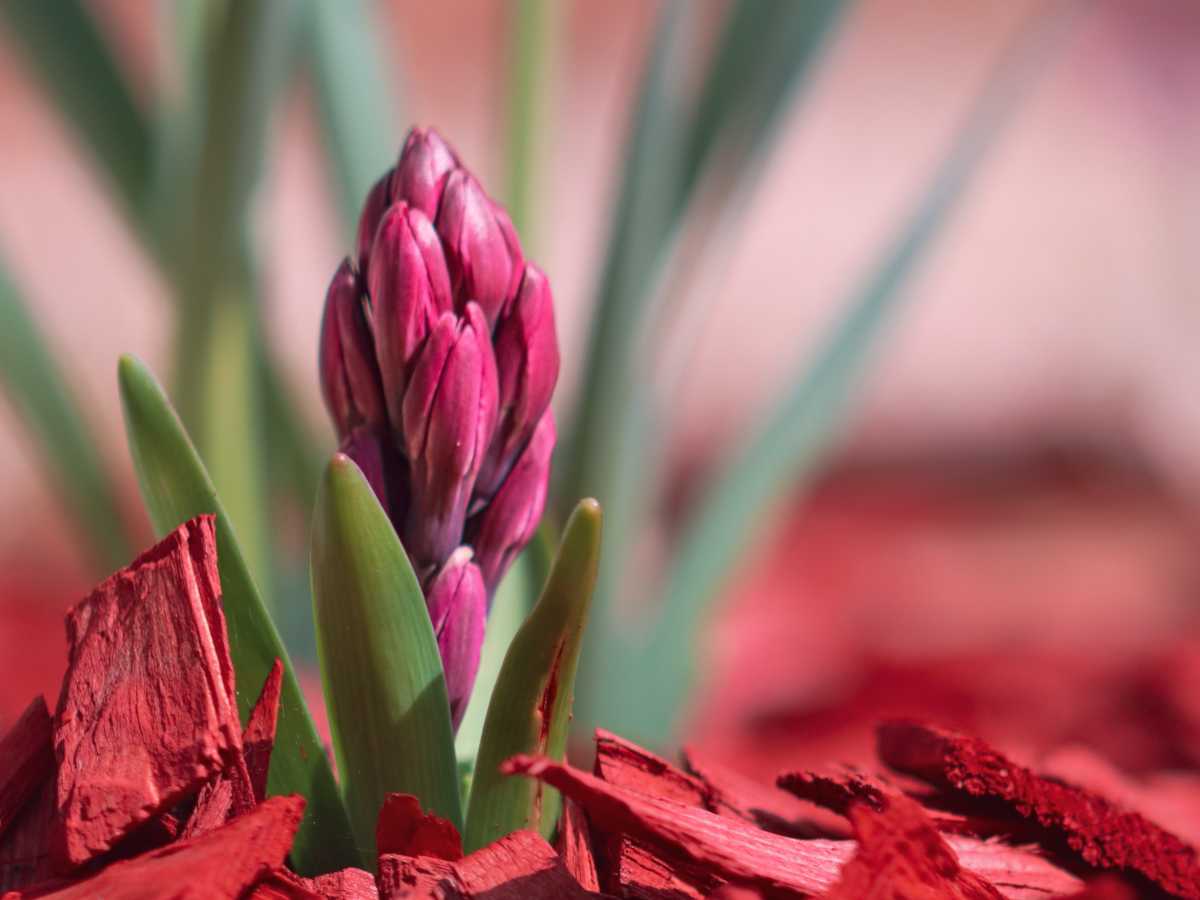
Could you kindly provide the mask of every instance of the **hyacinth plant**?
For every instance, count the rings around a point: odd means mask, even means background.
[[[661,745],[683,706],[697,626],[773,495],[813,467],[845,411],[855,379],[910,273],[930,244],[1020,92],[1046,28],[1032,28],[1002,64],[895,240],[863,280],[829,339],[688,515],[665,574],[634,581],[649,615],[631,619],[613,613],[616,586],[629,584],[631,550],[655,510],[665,388],[649,376],[645,342],[697,266],[709,277],[723,235],[734,229],[780,121],[848,3],[768,4],[739,0],[730,9],[691,98],[675,91],[689,41],[687,2],[664,3],[640,87],[585,359],[580,406],[566,426],[572,451],[559,465],[556,520],[565,521],[553,567],[523,566],[542,593],[511,640],[490,697],[470,700],[491,605],[503,595],[502,576],[534,533],[543,508],[556,429],[547,405],[559,370],[550,289],[539,270],[526,263],[513,225],[437,135],[414,131],[392,170],[376,157],[395,140],[378,134],[387,104],[368,29],[351,27],[356,4],[311,4],[305,11],[319,101],[354,252],[329,283],[321,341],[320,381],[341,452],[314,465],[316,441],[299,426],[260,341],[252,247],[243,246],[268,116],[289,55],[279,49],[300,6],[252,0],[224,7],[204,29],[171,33],[211,43],[199,61],[188,44],[178,50],[199,76],[192,116],[151,127],[85,6],[10,0],[0,12],[110,181],[120,209],[180,303],[176,415],[153,376],[133,357],[121,360],[120,382],[129,442],[149,516],[161,537],[198,514],[216,514],[221,583],[238,683],[256,687],[284,659],[277,749],[271,764],[269,793],[301,793],[309,802],[292,854],[298,869],[314,872],[370,860],[379,803],[386,792],[403,791],[463,829],[468,850],[527,824],[548,834],[555,820],[556,794],[498,771],[515,753],[563,754],[580,643],[599,560],[599,508],[576,498],[595,493],[611,521],[581,684],[582,718]],[[97,447],[13,285],[0,276],[0,374],[44,443],[46,462],[107,571],[133,556]],[[289,606],[272,559],[264,470],[307,512],[318,479],[311,543],[311,591],[338,774],[334,778],[271,612],[288,635]],[[537,104],[513,102],[512,209],[528,209]],[[452,736],[467,712],[488,710],[478,748],[467,754],[469,780],[457,769]],[[546,83],[536,78],[537,27],[514,31],[515,85]],[[236,697],[243,720],[252,711],[249,687]]]
[[[564,757],[577,660],[599,559],[600,511],[594,500],[581,501],[568,522],[540,599],[513,640],[490,699],[464,819],[453,735],[468,705],[479,664],[490,601],[507,568],[535,535],[545,504],[555,432],[550,400],[560,367],[551,291],[543,272],[524,259],[514,228],[438,134],[416,128],[408,137],[396,165],[379,179],[364,203],[355,257],[340,264],[328,288],[321,330],[318,366],[323,394],[341,445],[321,480],[314,513],[311,566],[314,615],[325,695],[339,777],[333,780],[281,643],[227,523],[218,532],[234,663],[240,681],[257,683],[278,657],[286,662],[279,744],[307,749],[297,757],[272,763],[270,791],[307,795],[309,810],[293,851],[302,870],[321,871],[374,859],[376,821],[388,793],[406,792],[460,829],[470,850],[524,826],[552,833],[559,807],[549,788],[501,774],[498,764],[518,752]],[[161,528],[173,527],[194,506],[220,509],[200,460],[149,373],[131,357],[122,363],[121,378],[129,436],[147,504]]]

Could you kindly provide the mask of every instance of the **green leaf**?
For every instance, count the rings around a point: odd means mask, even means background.
[[[276,744],[272,755],[268,788],[271,795],[301,793],[308,799],[305,817],[292,849],[292,858],[300,872],[313,874],[362,863],[351,838],[350,824],[323,747],[307,709],[294,670],[248,570],[232,526],[195,449],[159,384],[145,367],[130,355],[121,358],[118,373],[127,435],[143,498],[156,532],[160,537],[190,518],[204,513],[216,514],[219,563],[224,606],[237,681],[239,710],[244,722],[276,657],[283,661],[285,669]]]
[[[209,12],[212,18],[191,26],[188,52],[203,54],[187,68],[203,77],[187,100],[201,111],[185,110],[183,131],[196,145],[178,148],[188,165],[176,172],[177,183],[162,185],[172,190],[175,228],[170,237],[172,279],[182,307],[176,328],[175,389],[178,406],[238,529],[247,562],[268,603],[273,600],[272,533],[267,515],[261,359],[267,352],[262,333],[258,281],[251,250],[249,220],[274,111],[285,87],[296,31],[293,4],[259,0],[239,0]]]
[[[614,646],[626,643],[622,623],[613,608],[620,593],[632,588],[637,544],[655,502],[663,454],[658,426],[662,387],[646,348],[662,344],[648,336],[671,332],[660,320],[665,317],[667,299],[690,290],[688,279],[702,266],[715,270],[713,258],[723,258],[719,239],[736,231],[790,100],[812,71],[844,5],[842,0],[810,0],[802,3],[741,0],[731,6],[696,97],[681,96],[680,71],[695,39],[688,30],[696,28],[686,4],[667,5],[644,79],[628,150],[625,175],[609,244],[576,425],[567,439],[572,454],[563,495],[595,494],[605,505],[611,533],[599,579],[596,620],[588,640],[596,652],[589,653],[580,693],[581,718],[586,723],[622,721],[613,717],[616,702],[603,678]],[[623,697],[616,716],[637,701]]]
[[[557,557],[539,601],[514,638],[505,657],[487,713],[470,796],[464,845],[468,853],[520,828],[533,828],[549,838],[556,822],[560,800],[556,793],[531,780],[500,775],[499,764],[516,753],[538,754],[564,759],[574,691],[575,676],[600,556],[602,516],[599,504],[590,499],[581,501],[568,521]]]
[[[881,332],[904,295],[901,289],[936,240],[984,158],[1046,62],[1080,7],[1061,3],[1035,15],[997,65],[915,207],[877,263],[844,306],[844,313],[812,362],[802,368],[786,393],[702,500],[685,533],[653,622],[640,618],[626,625],[623,640],[605,646],[606,679],[600,715],[636,740],[659,744],[669,735],[686,696],[698,632],[710,600],[720,590],[743,548],[754,540],[764,513],[778,497],[793,496],[788,487],[813,474],[838,433]]]
[[[328,466],[318,494],[312,533],[312,589],[318,649],[335,753],[360,854],[365,859],[375,859],[375,826],[386,792],[402,792],[417,796],[424,807],[460,826],[462,819],[448,698],[438,648],[420,585],[386,513],[355,463],[343,454],[336,454]]]
[[[48,469],[51,482],[72,513],[71,519],[86,540],[98,571],[108,573],[127,563],[133,553],[116,497],[98,450],[98,445],[40,332],[11,281],[0,266],[0,382],[36,438],[38,460]]]
[[[541,151],[553,129],[547,127],[551,106],[551,91],[554,84],[554,61],[559,4],[556,0],[516,0],[510,16],[507,130],[508,182],[505,201],[512,220],[527,250],[535,246],[534,214],[536,177],[541,170]]]
[[[385,64],[385,55],[379,44],[380,27],[371,18],[376,9],[362,0],[340,0],[334,4],[323,0],[311,0],[307,5],[307,38],[322,135],[332,167],[337,199],[347,241],[353,240],[362,203],[373,183],[392,165],[399,146],[397,119],[398,104],[390,87],[397,80]]]
[[[103,168],[126,214],[140,230],[143,225],[143,206],[150,173],[152,134],[122,71],[91,14],[80,0],[4,0],[0,5],[0,13],[65,120]]]

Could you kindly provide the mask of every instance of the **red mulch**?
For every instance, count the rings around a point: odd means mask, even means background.
[[[1200,777],[1191,772],[1125,774],[1090,751],[1067,747],[1038,766],[1025,765],[980,739],[914,721],[887,722],[879,729],[879,753],[865,765],[811,770],[801,759],[773,785],[753,780],[703,751],[690,750],[680,766],[607,732],[597,734],[595,775],[546,758],[516,757],[504,764],[511,776],[536,778],[565,795],[555,844],[521,830],[467,856],[452,824],[423,812],[417,798],[392,793],[383,800],[377,827],[377,874],[354,868],[305,879],[288,869],[287,856],[305,804],[301,797],[264,797],[279,701],[281,666],[272,669],[243,732],[238,719],[216,568],[214,520],[204,516],[186,524],[102,585],[68,615],[70,661],[54,716],[38,697],[0,742],[0,898],[254,898],[258,900],[391,900],[395,898],[726,898],[826,897],[919,900],[1074,897],[1114,900],[1146,896],[1200,897],[1200,867],[1193,842],[1200,834]]]

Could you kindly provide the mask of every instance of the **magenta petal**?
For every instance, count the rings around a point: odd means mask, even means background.
[[[382,385],[371,334],[365,316],[359,282],[347,258],[338,268],[328,288],[319,343],[319,368],[323,398],[337,429],[339,438],[343,439],[355,428],[363,424],[380,425],[387,423]]]
[[[556,440],[556,429],[552,410],[547,409],[534,432],[533,436],[492,500],[472,521],[469,533],[477,562],[480,567],[490,596],[513,561],[534,535],[544,511],[551,460]]]
[[[459,303],[474,301],[480,305],[490,325],[494,325],[508,299],[513,265],[505,234],[495,214],[495,208],[475,179],[465,170],[457,169],[449,176],[436,222],[437,231],[443,241],[454,294]]]
[[[472,555],[469,547],[459,547],[452,553],[427,589],[427,603],[444,668],[453,726],[456,731],[465,713],[478,670],[484,637],[487,608],[487,594],[479,568],[471,561]]]
[[[386,451],[383,437],[377,428],[366,426],[357,428],[342,441],[339,450],[356,463],[385,511],[389,511],[389,500],[387,494],[385,465]]]
[[[436,217],[447,175],[458,166],[458,161],[452,149],[434,130],[415,128],[409,133],[396,168],[396,174],[394,182],[394,199],[403,200],[432,220]]]
[[[420,561],[435,563],[445,558],[459,543],[476,477],[494,430],[497,412],[497,377],[494,357],[482,311],[474,304],[468,304],[465,320],[446,313],[439,320],[418,357],[403,405],[403,428],[412,469],[412,493],[406,545]]]
[[[425,339],[439,311],[450,309],[449,277],[431,222],[423,214],[401,202],[392,206],[380,222],[372,252],[373,264],[370,271],[369,288],[373,311],[375,343],[389,412],[394,424],[398,424],[412,358]]]
[[[365,282],[369,274],[369,260],[372,246],[379,224],[392,201],[391,184],[394,170],[389,170],[372,186],[365,200],[358,224],[356,240],[356,254],[358,273]]]
[[[476,495],[486,499],[493,495],[525,446],[550,402],[559,373],[560,361],[551,291],[545,275],[535,266],[527,265],[520,290],[511,308],[497,326],[494,341],[499,381],[499,420],[495,435],[476,483]]]

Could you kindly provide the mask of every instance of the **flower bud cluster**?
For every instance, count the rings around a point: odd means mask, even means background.
[[[329,286],[322,325],[319,364],[323,396],[344,451],[358,463],[391,519],[421,579],[444,664],[455,726],[461,719],[477,671],[488,607],[499,580],[533,535],[542,514],[556,434],[550,401],[560,368],[552,296],[545,274],[526,261],[508,214],[489,197],[443,139],[431,130],[413,129],[397,162],[370,190],[359,221],[355,259],[342,261]]]

